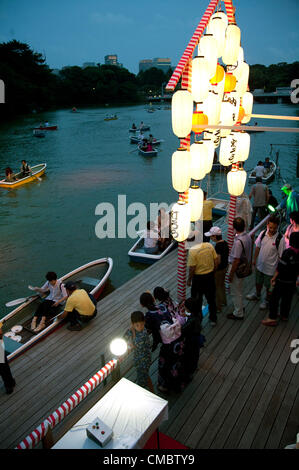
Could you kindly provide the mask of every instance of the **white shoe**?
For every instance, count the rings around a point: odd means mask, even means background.
[[[247,295],[246,294],[246,299],[251,300],[255,300],[253,301],[260,300],[260,296],[257,296],[256,293],[252,293]]]
[[[259,309],[260,308],[262,310],[268,309],[269,304],[268,303],[265,299],[260,305]]]

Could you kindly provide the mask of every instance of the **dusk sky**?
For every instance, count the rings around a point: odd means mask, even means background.
[[[27,43],[36,51],[44,54],[48,65],[52,68],[60,68],[67,65],[81,65],[85,62],[104,63],[104,55],[117,54],[119,62],[133,73],[139,73],[139,60],[160,57],[170,57],[172,66],[176,66],[200,20],[208,4],[209,0],[127,0],[52,0],[47,2],[39,0],[0,0],[0,43],[15,39]],[[241,28],[241,40],[245,55],[245,60],[250,64],[260,63],[267,65],[280,62],[293,62],[299,59],[299,35],[298,30],[299,0],[235,0],[237,25]]]

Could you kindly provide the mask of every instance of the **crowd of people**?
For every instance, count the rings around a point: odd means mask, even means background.
[[[230,253],[227,241],[222,238],[222,230],[214,225],[204,234],[207,240],[190,247],[188,255],[188,274],[187,285],[191,287],[191,297],[179,304],[175,303],[164,288],[156,287],[152,293],[144,292],[140,297],[140,304],[146,311],[145,315],[142,311],[134,311],[131,316],[131,326],[124,336],[134,350],[134,361],[137,372],[137,383],[153,391],[154,387],[149,374],[151,362],[151,353],[160,345],[158,365],[158,379],[157,388],[160,392],[181,391],[191,380],[197,368],[200,350],[204,343],[205,339],[201,332],[203,301],[205,295],[209,313],[209,322],[212,327],[217,327],[217,318],[227,304],[225,281],[227,275],[230,286],[230,299],[232,303],[232,312],[227,314],[227,320],[242,321],[245,315],[244,279],[254,273],[255,277],[255,292],[247,295],[246,299],[252,301],[260,301],[259,309],[268,311],[268,316],[260,323],[265,326],[277,326],[279,317],[282,322],[288,320],[299,274],[299,211],[290,213],[290,224],[283,235],[279,230],[280,220],[276,215],[270,215],[266,228],[261,231],[254,243],[252,238],[246,230],[246,222],[242,217],[236,217],[233,222],[235,234],[233,245]],[[266,294],[262,300],[263,288]],[[152,347],[149,339],[152,335]]]

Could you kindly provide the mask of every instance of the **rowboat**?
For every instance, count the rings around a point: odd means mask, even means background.
[[[130,142],[133,144],[137,144],[140,143],[140,139],[136,136],[131,136],[130,138]],[[161,145],[159,144],[163,142],[163,140],[159,139],[158,139],[153,139],[152,144],[152,146]]]
[[[17,187],[33,181],[38,179],[45,173],[47,165],[46,163],[42,163],[44,164],[39,164],[31,167],[31,174],[25,177],[21,177],[21,173],[14,174],[16,178],[20,178],[15,181],[9,182],[5,181],[5,179],[1,180],[0,181],[0,187],[8,189],[13,189]]]
[[[139,237],[137,241],[129,251],[128,254],[131,261],[136,262],[148,264],[152,264],[158,261],[170,252],[177,246],[177,242],[174,240],[168,245],[164,251],[157,254],[151,254],[145,253],[144,248],[144,234]]]
[[[139,132],[139,129],[135,128],[131,128],[130,130],[129,128],[129,132],[133,132],[134,133],[138,130]]]
[[[138,129],[141,131],[149,131],[150,130],[150,126],[146,125],[144,125]]]
[[[35,130],[57,130],[58,128],[57,124],[56,126],[40,126],[33,129]]]
[[[103,120],[106,121],[116,120],[119,118],[116,116],[110,116],[112,117],[107,117]]]
[[[156,149],[154,149],[150,151],[146,151],[142,150],[140,146],[138,146],[139,154],[143,155],[141,156],[152,157],[157,156],[158,152]]]
[[[228,210],[229,202],[229,200],[211,197],[207,199],[210,200],[212,200],[214,204],[214,206],[212,209],[212,215],[220,217],[225,216]]]
[[[38,295],[34,295],[0,320],[4,322],[3,328],[5,347],[8,353],[8,360],[12,360],[34,345],[39,341],[47,336],[63,324],[66,320],[57,319],[56,315],[51,318],[47,319],[46,328],[38,333],[34,333],[30,328],[33,315],[43,299]],[[64,282],[69,281],[75,282],[79,289],[84,289],[98,300],[110,275],[113,265],[112,259],[108,257],[95,260],[83,265],[61,277],[60,280]],[[17,330],[17,337],[15,340],[13,330]],[[58,314],[63,312],[63,306],[61,310]]]
[[[33,135],[36,137],[43,138],[41,137],[45,137],[46,133],[45,135],[45,132],[39,129],[34,129],[33,131]]]
[[[277,167],[276,163],[272,160],[269,161],[271,165],[269,169],[267,169],[267,171],[264,177],[262,177],[262,183],[266,184],[268,183],[274,178]],[[251,183],[255,183],[256,181],[256,177],[254,169],[250,172],[248,180],[250,184]]]

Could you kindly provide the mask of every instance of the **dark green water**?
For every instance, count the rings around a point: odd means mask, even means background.
[[[46,175],[41,182],[34,182],[14,190],[0,189],[0,310],[0,317],[6,313],[5,303],[10,300],[30,294],[27,284],[40,285],[44,282],[44,274],[49,270],[55,270],[59,276],[93,259],[109,256],[113,258],[114,265],[111,277],[111,287],[118,287],[140,271],[145,266],[130,263],[127,253],[135,241],[130,238],[100,239],[96,237],[95,226],[100,217],[94,214],[96,206],[103,202],[110,202],[117,209],[118,194],[126,195],[128,205],[135,202],[142,202],[149,208],[151,202],[163,202],[170,203],[176,201],[176,193],[171,186],[171,155],[178,145],[178,139],[173,135],[171,127],[171,111],[162,108],[154,113],[146,113],[144,106],[102,109],[82,109],[77,113],[64,110],[29,116],[0,126],[0,170],[3,175],[6,165],[17,171],[23,158],[31,165],[46,162],[48,166]],[[150,125],[154,137],[164,139],[157,158],[145,158],[132,151],[137,147],[129,143],[129,129],[134,121],[138,125],[141,120]],[[299,138],[293,133],[269,133],[252,134],[250,156],[245,169],[250,169],[260,160],[269,155],[270,143],[299,144]],[[296,177],[296,157],[299,147],[291,146],[274,147],[275,151],[280,150],[279,164],[283,178],[299,189],[299,181]],[[289,115],[296,115],[296,105],[260,105],[254,107],[254,113]],[[218,191],[227,191],[226,180],[223,175],[212,174],[203,181],[202,187],[208,188],[210,195]],[[58,131],[48,131],[44,140],[32,136],[33,127],[46,120],[58,126]],[[295,123],[290,121],[279,121],[259,120],[259,125],[295,127]],[[277,178],[270,185],[276,197],[280,198],[281,179]],[[119,120],[104,122],[106,113],[117,114]],[[133,218],[127,215],[128,222]]]

